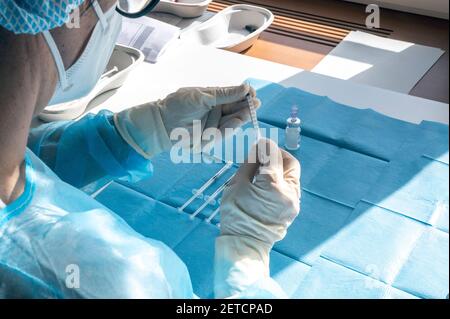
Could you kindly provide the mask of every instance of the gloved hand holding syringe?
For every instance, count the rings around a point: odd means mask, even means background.
[[[262,149],[268,149],[272,152],[268,156],[269,161],[265,163],[258,162],[254,163],[249,162],[242,164],[234,178],[224,191],[220,208],[220,235],[216,238],[215,253],[215,297],[223,297],[238,294],[254,284],[270,278],[270,252],[276,242],[281,240],[285,237],[287,230],[298,214],[300,209],[300,165],[296,158],[279,148],[277,144],[270,140],[261,139],[257,146],[253,147],[251,154],[260,153]]]
[[[222,194],[224,190],[231,182],[235,174],[234,174],[212,194],[208,196],[203,196],[203,193],[216,181],[231,168],[233,163],[229,162],[199,189],[194,191],[193,195],[184,205],[179,208],[179,211],[183,211],[188,206],[197,198],[204,198],[204,203],[189,217],[192,219],[199,215],[207,206],[214,205],[218,202],[217,198]],[[256,107],[254,103],[254,97],[250,92],[246,97],[248,104],[251,122],[255,133],[255,142],[256,146],[260,142],[262,138],[256,112]],[[259,148],[257,156],[253,160],[262,164],[266,164],[270,160],[269,156],[265,156],[263,151],[268,151],[264,148]],[[206,220],[207,223],[211,222],[214,217],[221,211],[219,206]],[[262,171],[258,170],[256,174],[265,173]]]
[[[204,192],[212,185],[218,180],[233,166],[233,162],[227,162],[225,166],[223,167],[214,175],[207,181],[198,189],[193,190],[193,194],[182,206],[177,209],[182,212],[195,200],[200,198],[206,201],[191,215],[191,219],[199,215],[204,208],[209,205],[213,205],[217,202],[216,198],[221,195],[223,191],[230,182],[234,175],[233,175],[210,196],[204,196]],[[260,105],[255,105],[254,101],[255,95],[255,91],[250,89],[250,93],[247,94],[246,98],[248,105],[251,123],[252,123],[256,138],[255,143],[256,145],[261,138],[261,134],[257,118],[256,109]],[[219,212],[218,208],[206,221],[211,221]],[[204,156],[208,156],[207,154],[203,154]],[[248,83],[249,87],[251,87]]]

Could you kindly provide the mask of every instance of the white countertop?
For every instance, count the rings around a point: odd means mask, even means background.
[[[447,104],[416,97],[316,74],[292,67],[229,52],[208,47],[199,46],[178,42],[172,46],[168,50],[156,64],[143,63],[132,72],[123,87],[112,93],[107,93],[93,101],[90,106],[92,112],[96,112],[102,109],[108,109],[116,112],[135,105],[162,98],[182,87],[197,86],[219,86],[238,85],[248,78],[257,78],[279,83],[285,86],[296,87],[317,94],[326,95],[338,102],[358,108],[371,108],[386,115],[414,123],[420,123],[423,119],[449,124],[449,105]]]

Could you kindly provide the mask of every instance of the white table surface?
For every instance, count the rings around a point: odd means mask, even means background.
[[[116,112],[135,105],[162,98],[182,87],[191,86],[219,86],[238,85],[248,78],[257,78],[279,83],[285,86],[296,87],[317,94],[326,95],[338,102],[357,108],[370,108],[392,117],[419,124],[424,119],[449,124],[449,104],[428,100],[391,91],[324,76],[288,66],[225,51],[212,48],[177,42],[169,48],[156,64],[143,63],[132,72],[124,85],[114,92],[104,94],[93,101],[89,107],[93,113],[103,109],[108,109]]]

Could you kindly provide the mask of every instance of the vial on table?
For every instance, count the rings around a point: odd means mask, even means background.
[[[291,115],[287,120],[287,124],[285,132],[285,148],[288,150],[298,150],[300,146],[301,121],[298,117],[298,107],[294,106],[293,106],[291,110]]]

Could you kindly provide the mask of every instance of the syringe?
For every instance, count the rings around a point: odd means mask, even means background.
[[[256,134],[256,142],[258,142],[261,138],[261,134],[257,117],[257,115],[255,107],[252,96],[249,93],[247,96],[247,101],[249,106],[251,121]]]
[[[210,196],[208,198],[190,217],[191,219],[195,218],[198,214],[200,214],[203,209],[207,206],[221,194],[227,186],[228,186],[235,175],[234,173],[226,182],[222,185]]]
[[[253,127],[256,133],[256,140],[255,144],[259,144],[258,143],[261,139],[262,138],[256,111],[253,101],[253,100],[250,94],[248,94],[247,97],[247,101],[249,106],[251,119]],[[255,179],[252,181],[255,182]]]
[[[207,223],[211,223],[211,222],[214,218],[216,216],[220,213],[220,209],[221,207],[219,206],[205,221]]]
[[[225,166],[223,167],[212,177],[201,187],[196,191],[195,192],[193,196],[189,199],[180,207],[178,209],[179,212],[183,212],[185,208],[189,206],[193,201],[203,194],[205,190],[209,187],[234,165],[233,164],[232,162],[227,162]]]
[[[228,162],[225,166],[203,185],[200,189],[196,190],[193,196],[185,202],[186,203],[177,209],[181,212],[183,212],[185,208],[189,206],[192,202],[203,194],[205,190],[213,184],[217,180],[227,171],[230,169],[233,164],[232,162]],[[249,107],[252,124],[256,133],[256,143],[261,139],[261,134],[258,121],[255,107],[252,96],[249,93],[247,96],[247,100]],[[205,202],[195,213],[191,215],[192,218],[196,216],[208,205],[218,196],[229,183],[231,181],[231,177],[227,182],[220,187],[213,195],[209,196]]]

